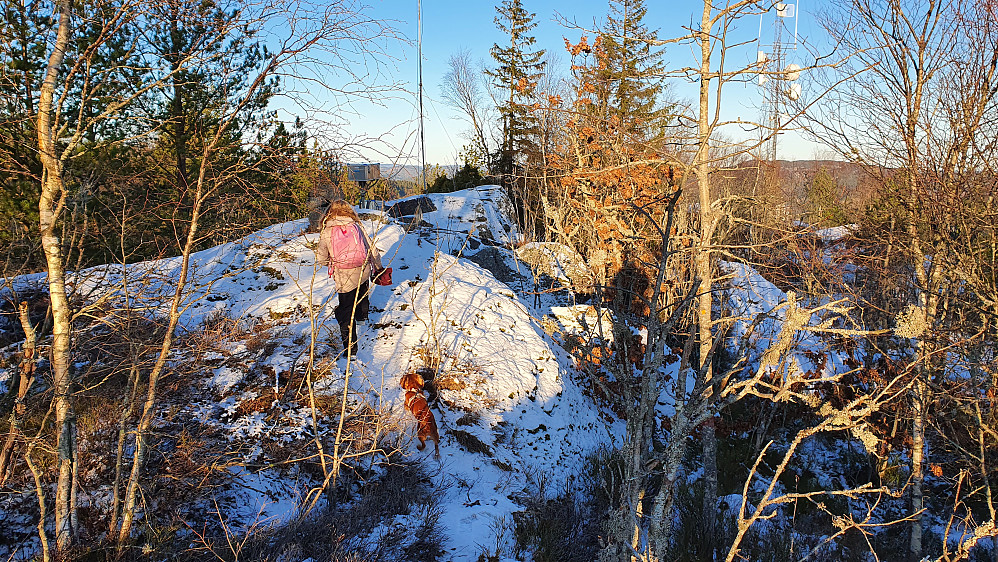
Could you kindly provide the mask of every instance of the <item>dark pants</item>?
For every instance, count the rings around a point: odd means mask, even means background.
[[[369,314],[370,305],[368,296],[369,292],[369,282],[364,282],[356,290],[338,293],[339,302],[335,309],[334,314],[340,328],[344,349],[349,349],[353,355],[357,350],[357,331],[356,320],[367,321]]]

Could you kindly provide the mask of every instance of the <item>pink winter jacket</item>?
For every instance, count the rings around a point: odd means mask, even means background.
[[[321,231],[317,251],[317,263],[329,267],[336,286],[337,293],[343,293],[355,290],[365,281],[369,280],[373,270],[382,268],[380,253],[374,245],[365,229],[359,223],[360,230],[366,241],[369,249],[368,258],[364,265],[360,267],[343,269],[333,268],[330,253],[330,245],[331,227],[348,225],[353,222],[350,218],[342,216],[335,216],[326,220]]]

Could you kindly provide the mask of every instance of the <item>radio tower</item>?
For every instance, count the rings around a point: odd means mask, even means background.
[[[765,139],[762,145],[762,158],[772,163],[776,161],[778,132],[781,127],[781,110],[784,104],[784,97],[795,100],[800,96],[801,90],[800,85],[794,82],[800,77],[800,67],[795,64],[785,65],[788,51],[795,51],[797,46],[797,28],[799,0],[793,2],[775,3],[771,9],[761,14],[759,28],[757,62],[760,68],[759,85],[763,91],[763,97],[760,121],[760,138]],[[772,37],[772,42],[767,44],[763,38],[765,34]],[[793,38],[785,44],[783,37]]]

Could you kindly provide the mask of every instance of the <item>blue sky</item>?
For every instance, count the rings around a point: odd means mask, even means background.
[[[491,67],[490,46],[505,39],[494,24],[496,0],[423,0],[423,76],[426,161],[428,165],[455,163],[459,149],[466,143],[467,124],[441,99],[440,86],[450,56],[468,50],[473,60]],[[406,90],[383,96],[378,104],[361,103],[354,105],[354,115],[341,118],[344,134],[378,141],[359,142],[346,158],[351,161],[383,162],[383,168],[392,161],[418,165],[418,112],[415,95],[417,80],[417,0],[368,0],[370,17],[394,20],[394,26],[411,44],[394,43],[386,46],[396,60],[388,78],[400,82]],[[537,47],[558,53],[563,76],[568,74],[569,57],[564,51],[564,36],[576,41],[584,32],[566,26],[564,21],[575,22],[583,28],[604,22],[609,6],[607,0],[524,0],[524,7],[535,14]],[[689,0],[647,0],[645,24],[663,38],[679,36],[692,20],[699,20],[703,4]],[[753,119],[759,115],[759,87],[750,85],[729,85],[724,95],[727,117]],[[805,159],[817,156],[821,149],[789,132],[779,143],[780,158]],[[821,35],[806,0],[802,0],[799,9],[798,27],[801,37],[812,43],[821,43]],[[668,67],[685,66],[693,61],[688,47],[672,46],[664,53]],[[760,18],[754,15],[738,25],[738,39],[753,41],[759,36]],[[681,97],[691,99],[695,93],[693,86],[676,81],[672,90]],[[733,53],[740,60],[754,60],[757,46],[751,43]],[[804,48],[791,55],[801,60],[806,57]],[[764,28],[764,38],[773,34]],[[728,136],[737,136],[738,131],[731,131]]]

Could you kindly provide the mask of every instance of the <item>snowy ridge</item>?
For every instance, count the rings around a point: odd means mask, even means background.
[[[780,306],[787,302],[789,296],[748,265],[734,262],[721,262],[720,267],[729,277],[726,304],[731,307],[732,315],[736,320],[731,332],[732,345],[738,345],[738,339],[748,337],[749,367],[754,368],[762,354],[775,343],[783,327],[786,316],[786,307]],[[814,377],[827,378],[849,370],[842,363],[842,358],[836,353],[827,353],[827,343],[814,333],[803,331],[797,335],[799,343],[792,348],[783,376],[799,376],[809,373]],[[817,315],[811,318],[812,325],[821,320]],[[754,321],[761,318],[759,322],[753,326]],[[819,356],[825,360],[816,361]]]
[[[350,408],[366,405],[388,427],[397,429],[403,457],[426,465],[439,503],[439,525],[447,560],[475,561],[485,548],[497,549],[497,525],[510,523],[539,476],[545,478],[551,495],[583,469],[586,457],[601,446],[620,447],[624,438],[624,423],[585,393],[586,381],[554,332],[612,335],[612,314],[544,292],[537,307],[531,268],[561,281],[586,282],[585,262],[552,244],[525,245],[513,252],[520,238],[508,202],[497,187],[485,187],[446,194],[424,195],[436,210],[392,219],[385,213],[360,210],[363,224],[393,271],[393,286],[373,288],[371,322],[360,325],[359,354],[349,362],[342,358],[339,332],[332,313],[337,303],[335,283],[315,260],[318,233],[308,233],[305,219],[279,224],[191,256],[192,280],[185,295],[178,335],[194,335],[222,317],[233,327],[232,337],[201,351],[177,348],[172,359],[179,364],[198,356],[190,393],[156,424],[163,434],[197,425],[220,437],[226,461],[227,483],[209,502],[191,509],[209,515],[216,501],[224,519],[239,530],[258,520],[273,523],[290,520],[317,482],[299,468],[281,467],[271,455],[275,446],[289,448],[300,456],[314,453],[313,413],[301,391],[310,348],[314,345],[314,388],[317,400],[331,402],[347,395]],[[750,368],[781,332],[787,295],[747,265],[725,262],[727,303],[739,319],[732,330],[732,339],[750,338]],[[109,295],[161,316],[167,312],[181,264],[178,257],[126,266],[101,266],[76,274],[75,291],[91,300]],[[432,460],[432,449],[416,451],[415,422],[403,406],[404,397],[398,383],[402,373],[429,368],[440,399],[433,408],[441,438],[441,463]],[[844,370],[839,357],[816,334],[804,333],[788,362],[792,375],[828,376]],[[403,536],[427,514],[418,511],[383,521],[365,536],[350,537],[352,546],[376,549],[384,536]],[[100,505],[111,500],[105,489],[92,489],[80,501]],[[820,466],[826,450],[809,444],[801,453]],[[664,389],[658,408],[663,417],[673,414],[673,397]],[[329,437],[337,430],[332,416],[317,417],[320,432]],[[17,284],[42,282],[44,275],[19,277]],[[724,499],[732,510],[741,498],[735,494]],[[32,520],[17,520],[29,537]],[[674,378],[678,361],[663,367]],[[0,387],[11,374],[0,367]],[[376,472],[378,467],[365,460],[363,466]],[[488,249],[489,259],[475,258]]]
[[[404,408],[398,381],[402,374],[425,365],[428,356],[439,357],[438,405],[433,409],[441,436],[441,463],[436,466],[430,450],[417,453],[414,438],[401,441],[408,457],[429,464],[441,501],[440,521],[448,560],[476,560],[484,545],[496,545],[495,523],[524,508],[517,501],[538,475],[543,475],[554,493],[583,466],[583,459],[598,446],[621,443],[624,427],[583,393],[574,362],[538,322],[559,303],[545,295],[541,308],[474,262],[450,254],[472,255],[485,248],[498,249],[511,272],[518,268],[510,247],[519,237],[500,189],[485,187],[449,194],[427,195],[437,210],[422,213],[422,226],[361,209],[363,224],[393,270],[393,286],[374,288],[370,323],[360,326],[360,348],[355,361],[338,360],[341,348],[333,311],[337,301],[334,283],[325,269],[314,264],[318,233],[308,233],[306,220],[274,225],[236,241],[198,252],[191,257],[191,279],[184,297],[179,333],[197,334],[203,324],[225,316],[250,333],[201,354],[194,398],[176,407],[169,417],[155,424],[165,433],[192,422],[223,436],[230,462],[228,485],[214,496],[224,518],[238,530],[255,521],[288,521],[309,488],[300,472],[268,467],[265,441],[308,448],[312,425],[310,409],[292,397],[305,366],[314,320],[316,360],[324,369],[314,384],[318,396],[334,398],[343,394],[343,380],[349,380],[351,404],[367,403],[390,424],[412,435],[416,425]],[[74,288],[89,300],[111,296],[159,315],[167,314],[181,265],[177,257],[125,266],[102,266],[77,273]],[[377,545],[379,533],[394,533],[411,522],[401,515],[366,537],[355,537],[356,544]],[[83,504],[110,500],[101,489],[81,497]],[[43,282],[44,275],[17,279],[19,284]],[[191,356],[188,350],[176,349],[174,361]],[[251,344],[253,325],[264,339]],[[335,426],[319,420],[323,432],[335,431]],[[10,372],[0,371],[0,382],[9,378]]]
[[[455,560],[476,559],[479,545],[490,544],[491,523],[521,509],[511,498],[526,487],[525,476],[542,472],[558,487],[579,468],[582,459],[597,446],[619,440],[622,433],[621,423],[610,424],[575,383],[571,359],[540,328],[513,292],[485,271],[467,260],[440,255],[425,264],[425,280],[410,287],[402,283],[388,300],[380,323],[389,324],[375,339],[370,364],[381,365],[386,373],[403,373],[419,363],[411,352],[431,340],[432,327],[445,326],[437,332],[445,360],[440,370],[448,380],[441,386],[468,385],[457,393],[441,395],[450,405],[437,419],[442,436],[443,488],[449,490],[442,519]],[[467,453],[447,434],[453,430],[470,432],[489,449],[481,455]],[[388,387],[382,397],[401,414],[401,390]]]

